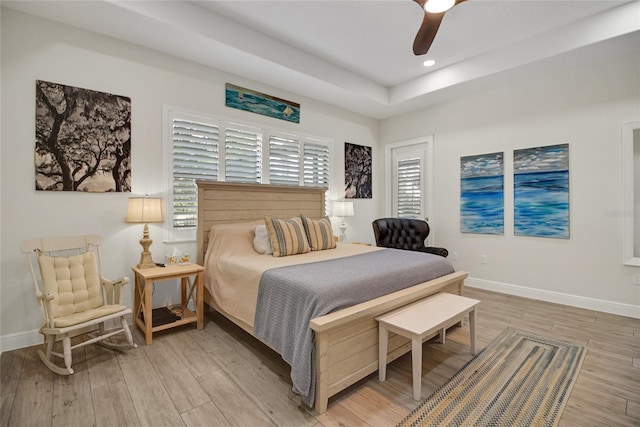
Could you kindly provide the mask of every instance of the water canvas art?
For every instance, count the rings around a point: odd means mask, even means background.
[[[514,150],[514,235],[559,238],[569,238],[569,144],[564,144],[541,147]]]
[[[300,104],[296,103],[255,91],[227,83],[225,86],[226,92],[225,106],[271,117],[296,123],[300,122]]]
[[[461,157],[460,170],[461,182],[460,219],[461,232],[466,233],[493,234],[504,234],[504,159],[503,152]]]

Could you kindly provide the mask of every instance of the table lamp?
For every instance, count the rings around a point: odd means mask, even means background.
[[[344,217],[354,216],[354,206],[352,201],[333,201],[333,216],[341,218],[340,229],[341,233],[339,238],[341,243],[345,240],[347,227],[345,222]]]
[[[162,205],[162,198],[133,197],[129,198],[128,211],[124,222],[131,223],[144,223],[143,238],[139,241],[143,248],[141,255],[140,262],[136,267],[141,269],[146,268],[156,267],[149,248],[153,241],[149,237],[148,223],[156,223],[163,222]]]

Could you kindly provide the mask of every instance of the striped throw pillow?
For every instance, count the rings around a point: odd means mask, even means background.
[[[271,242],[274,257],[279,257],[310,252],[310,249],[301,219],[297,217],[286,219],[278,219],[265,217],[265,224],[267,228]]]
[[[326,217],[316,220],[310,219],[303,215],[300,216],[302,220],[308,241],[312,251],[317,251],[336,248],[336,245],[330,220]]]

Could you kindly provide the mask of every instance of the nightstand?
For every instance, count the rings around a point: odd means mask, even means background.
[[[145,345],[151,344],[153,332],[159,331],[195,322],[197,323],[197,329],[202,329],[204,325],[203,288],[203,267],[197,264],[189,264],[185,265],[171,265],[164,267],[157,267],[141,269],[134,267],[135,282],[134,299],[134,323],[145,333]],[[181,316],[176,318],[168,309],[161,307],[154,310],[152,306],[152,297],[153,285],[172,279],[181,279],[181,303],[179,309]],[[195,312],[187,308],[190,302],[194,304]],[[151,314],[156,311],[156,318]],[[165,319],[159,319],[161,314]]]

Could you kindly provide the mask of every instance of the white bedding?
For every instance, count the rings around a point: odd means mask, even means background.
[[[227,313],[253,328],[259,284],[262,274],[268,269],[298,264],[320,261],[364,253],[383,249],[377,247],[362,245],[338,243],[337,248],[283,257],[277,257],[257,253],[253,247],[253,226],[260,224],[264,224],[264,220],[244,223],[223,224],[212,226],[209,235],[209,242],[204,262],[205,270],[205,286],[218,306]]]

